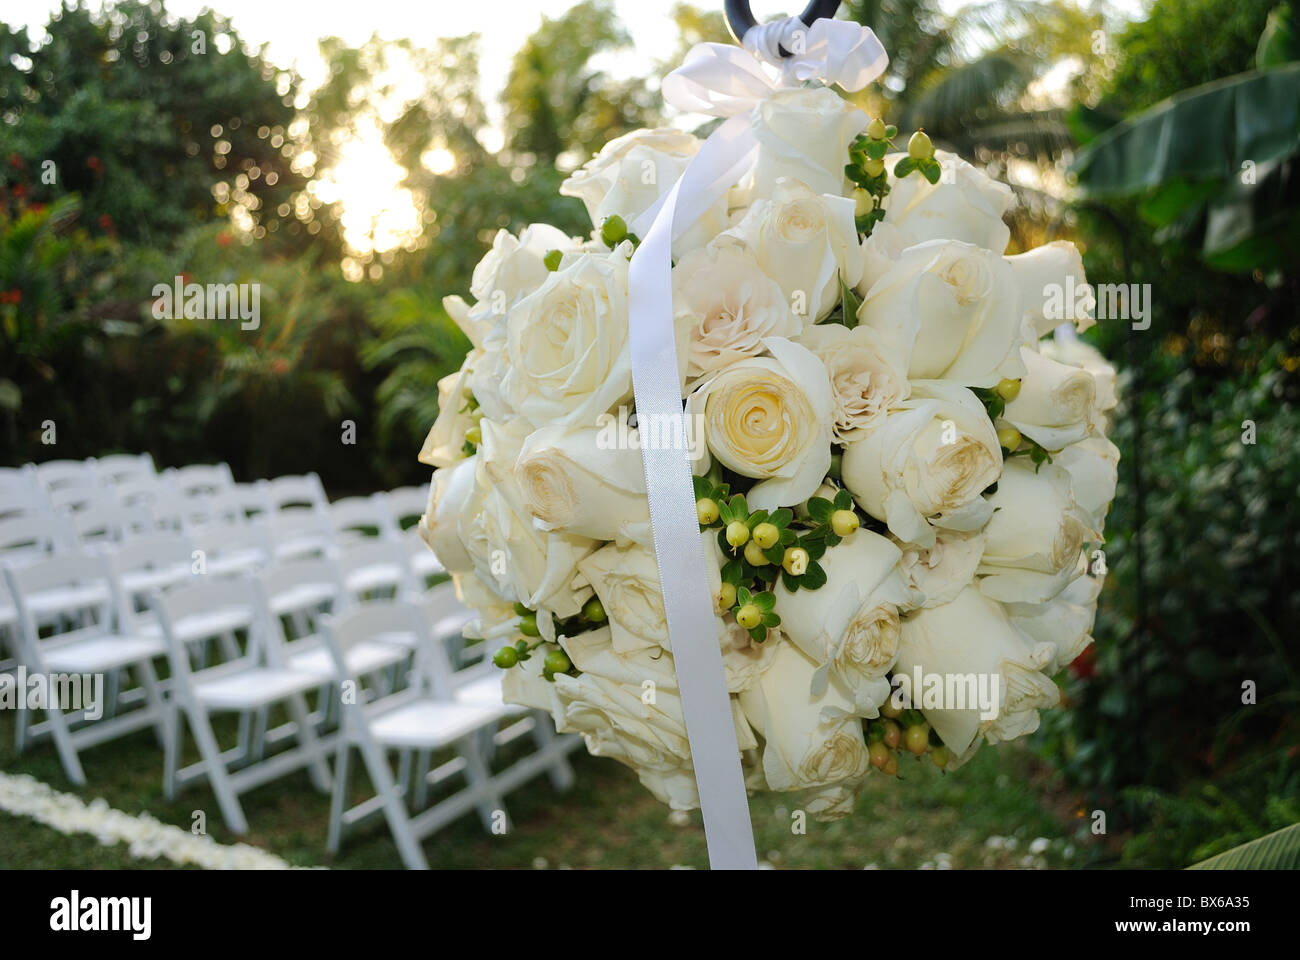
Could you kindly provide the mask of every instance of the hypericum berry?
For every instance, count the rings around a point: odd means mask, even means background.
[[[761,621],[762,613],[758,606],[751,603],[743,606],[736,612],[736,622],[742,627],[746,629],[751,629],[758,626]]]
[[[515,648],[511,646],[504,646],[497,651],[493,657],[493,661],[496,666],[503,669],[508,669],[516,665],[518,661],[518,654]]]
[[[856,187],[853,192],[853,198],[855,202],[855,216],[864,216],[871,212],[874,208],[875,204],[872,194],[860,187]]]
[[[731,608],[736,604],[737,594],[736,586],[730,583],[723,582],[718,594],[718,604],[722,609],[727,610]]]
[[[515,602],[513,605],[513,609],[515,614],[522,617],[534,613],[526,605],[520,602]]]
[[[997,431],[997,437],[1000,447],[1009,451],[1015,451],[1019,446],[1022,440],[1022,435],[1016,428],[1008,426],[1002,428]]]
[[[736,520],[729,523],[726,529],[726,538],[728,543],[734,548],[739,548],[749,541],[750,537],[750,531],[748,526],[744,521]]]
[[[598,597],[592,596],[583,606],[581,612],[581,616],[588,621],[596,623],[604,621],[607,617],[606,611]]]
[[[533,637],[538,637],[540,633],[535,614],[530,613],[520,618],[519,630],[524,636]]]
[[[719,508],[717,503],[711,498],[702,498],[697,501],[697,514],[700,524],[706,526],[711,525],[719,519]]]
[[[764,522],[756,525],[752,532],[753,540],[764,550],[769,548],[776,544],[780,538],[780,529],[771,523]]]
[[[799,547],[790,547],[785,550],[782,566],[792,576],[799,576],[807,572],[810,557],[806,549]]]
[[[851,510],[837,510],[832,513],[830,524],[834,533],[842,538],[847,537],[859,528],[860,522],[855,512]]]
[[[879,118],[875,118],[870,123],[867,128],[866,132],[869,137],[875,140],[884,140],[887,136],[887,129],[885,123]]]
[[[904,747],[910,752],[917,755],[924,753],[929,747],[929,727],[928,722],[907,727],[904,736]]]
[[[613,248],[629,234],[627,224],[621,216],[616,214],[606,218],[601,227],[601,238],[605,245]]]
[[[995,392],[1006,402],[1010,402],[1016,399],[1021,389],[1021,380],[1017,379],[1006,378],[999,381],[995,388]]]
[[[883,726],[884,732],[883,741],[888,748],[893,749],[897,749],[902,739],[903,734],[902,729],[897,723],[892,720],[886,720]]]
[[[902,715],[903,709],[895,704],[892,692],[891,694],[879,708],[881,716],[892,719],[897,719]]]
[[[883,159],[869,158],[863,163],[863,170],[868,176],[875,177],[879,176],[885,171],[885,164]]]
[[[914,160],[927,160],[933,157],[934,149],[931,139],[921,130],[917,130],[908,141],[908,154]]]
[[[877,741],[868,745],[868,754],[871,765],[879,769],[883,770],[893,755],[892,751],[881,741]]]
[[[949,748],[945,746],[932,748],[931,754],[931,758],[935,765],[941,769],[945,768],[951,759],[951,752]]]
[[[760,567],[768,565],[770,561],[766,557],[762,548],[754,539],[745,545],[743,557],[751,566]]]
[[[480,426],[476,424],[466,431],[465,438],[468,442],[477,446],[482,443],[482,435]]]
[[[558,270],[562,259],[562,250],[554,249],[547,252],[543,259],[543,263],[549,272],[554,272]]]
[[[882,772],[890,776],[897,776],[899,772],[898,757],[892,753],[882,771]]]
[[[572,664],[568,656],[561,649],[556,649],[547,653],[544,659],[544,668],[551,673],[556,674],[566,673],[572,668]]]

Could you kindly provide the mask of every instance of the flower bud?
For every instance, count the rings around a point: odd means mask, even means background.
[[[883,159],[868,158],[863,165],[863,169],[869,176],[876,177],[881,175],[885,169],[885,164]]]
[[[882,740],[868,744],[868,753],[870,764],[878,769],[884,770],[889,760],[893,757],[893,753],[885,745]]]
[[[879,118],[875,118],[868,125],[866,132],[869,137],[875,140],[883,140],[887,138],[887,128],[884,122]]]
[[[902,739],[903,734],[902,729],[897,723],[892,720],[887,720],[883,725],[884,734],[883,739],[884,744],[891,749],[897,749]]]
[[[540,633],[535,614],[530,613],[520,618],[518,629],[522,635],[530,637],[538,637]]]
[[[627,224],[621,216],[616,214],[607,218],[602,224],[600,233],[602,242],[608,247],[613,248],[627,236],[628,230]]]
[[[932,158],[934,154],[934,149],[931,139],[921,130],[917,130],[908,141],[908,153],[911,158],[918,161]]]
[[[926,722],[907,727],[904,736],[904,747],[910,752],[917,755],[924,754],[929,747],[929,726]]]

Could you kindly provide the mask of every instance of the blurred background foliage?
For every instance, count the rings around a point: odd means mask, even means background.
[[[79,0],[49,21],[42,42],[0,22],[0,428],[6,464],[49,458],[40,424],[56,421],[60,458],[147,449],[161,465],[226,459],[242,479],[316,469],[334,496],[428,479],[413,456],[437,412],[436,381],[458,367],[468,344],[440,306],[444,294],[462,293],[495,232],[545,220],[576,236],[591,229],[580,202],[556,195],[560,180],[612,136],[663,120],[653,79],[610,74],[608,64],[633,43],[608,0],[584,0],[539,27],[513,58],[499,105],[482,102],[477,36],[445,38],[429,49],[376,37],[356,48],[329,37],[319,44],[329,75],[313,89],[244,43],[221,15],[173,16],[161,3],[124,0],[99,11]],[[1110,837],[1087,847],[1096,860],[1178,867],[1300,819],[1298,496],[1300,492],[1300,259],[1294,83],[1300,51],[1293,9],[1274,0],[1154,0],[1145,19],[1129,23],[1104,3],[1067,0],[850,0],[844,14],[874,27],[892,56],[885,78],[856,98],[864,108],[968,156],[1014,188],[1013,248],[1065,236],[1081,246],[1092,283],[1151,283],[1151,327],[1104,321],[1086,336],[1121,368],[1123,396],[1113,434],[1123,453],[1120,490],[1107,524],[1108,577],[1092,649],[1059,679],[1071,709],[1046,714],[1036,745],[1082,808],[1107,810]],[[260,283],[261,327],[244,332],[235,321],[155,320],[151,289],[178,276],[201,283]],[[373,192],[410,198],[408,220],[356,215],[335,180],[350,163],[370,173]],[[673,7],[680,41],[655,70],[669,69],[695,41],[728,39],[716,8]],[[357,423],[355,446],[339,444],[343,421]],[[1241,703],[1247,680],[1258,702]]]

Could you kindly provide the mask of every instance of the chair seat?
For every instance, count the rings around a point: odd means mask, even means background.
[[[484,672],[479,676],[469,680],[456,688],[455,697],[458,702],[493,705],[499,708],[507,715],[520,715],[528,712],[528,708],[519,705],[504,703],[502,691],[502,673],[494,667],[488,672]]]
[[[182,617],[173,625],[176,638],[184,643],[224,635],[233,631],[247,628],[251,622],[252,612],[244,607],[239,606],[214,610]],[[163,635],[161,625],[155,620],[145,620],[137,627],[137,631],[150,637]]]
[[[383,642],[365,641],[351,646],[346,653],[346,666],[350,676],[365,676],[404,661],[410,654],[409,648]],[[290,653],[288,659],[289,665],[294,670],[316,674],[323,680],[332,680],[335,675],[334,660],[325,646],[317,646],[311,649]]]
[[[178,564],[170,567],[148,570],[135,570],[122,574],[121,585],[124,592],[128,594],[139,594],[171,586],[190,576],[191,570],[189,564]]]
[[[204,678],[202,672],[194,676],[196,696],[210,710],[245,710],[268,705],[315,688],[320,684],[320,676],[291,669],[254,667],[239,672]]]
[[[48,669],[55,672],[72,673],[102,673],[117,669],[140,661],[164,656],[167,650],[161,638],[107,634],[103,636],[77,640],[42,651],[42,657]]]
[[[106,603],[110,598],[110,592],[106,583],[99,582],[67,587],[59,587],[38,591],[28,596],[27,602],[34,618],[40,621],[55,614],[60,614],[65,611],[89,608]]]
[[[378,588],[399,584],[403,578],[403,571],[400,565],[393,563],[381,563],[359,568],[351,572],[345,579],[345,585],[349,592],[358,593],[365,593]]]
[[[450,744],[480,728],[496,721],[501,713],[491,705],[462,703],[428,700],[416,700],[378,714],[370,720],[371,733],[376,742],[386,746],[434,749]],[[374,706],[382,710],[382,701]]]
[[[270,609],[278,616],[300,610],[316,608],[335,598],[335,586],[325,583],[301,583],[287,589],[271,598],[269,602]]]
[[[266,556],[262,550],[250,548],[233,550],[209,559],[206,565],[208,574],[219,576],[225,576],[248,572],[255,572],[265,566]]]
[[[276,558],[282,561],[317,555],[324,555],[329,551],[331,544],[328,538],[322,535],[306,535],[298,537],[293,537],[276,545],[275,550]]]

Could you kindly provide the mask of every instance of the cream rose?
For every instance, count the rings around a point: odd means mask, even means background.
[[[762,767],[770,790],[785,791],[859,781],[868,772],[869,760],[860,720],[852,715],[854,705],[852,695],[833,679],[820,696],[809,693],[817,665],[791,644],[781,644],[771,664],[755,684],[739,695],[739,702],[749,723],[763,736]]]
[[[464,445],[467,431],[477,422],[474,412],[469,409],[470,381],[475,363],[483,361],[483,350],[475,349],[468,354],[459,370],[440,379],[438,383],[439,413],[425,440],[417,459],[421,462],[437,468],[448,467],[465,458]]]
[[[980,494],[997,480],[1002,470],[1002,457],[994,428],[978,399],[967,389],[942,381],[914,381],[911,397],[862,440],[845,445],[841,467],[844,484],[867,514],[885,522],[894,536],[904,543],[928,547],[935,544],[935,526],[971,531],[982,526],[992,511]]]
[[[1085,438],[1092,433],[1096,424],[1096,383],[1092,375],[1085,370],[1052,360],[1025,346],[1021,351],[1026,371],[1017,397],[1006,404],[1002,419],[1048,450],[1056,450]]]
[[[1072,492],[1075,502],[1088,514],[1089,526],[1100,534],[1104,531],[1105,517],[1115,497],[1118,478],[1119,449],[1105,437],[1095,436],[1067,446],[1053,456],[1053,463],[1065,469],[1070,475]]]
[[[770,196],[781,177],[800,181],[816,193],[842,195],[846,193],[845,167],[850,143],[869,121],[866,114],[826,86],[783,89],[760,101],[753,114],[753,131],[759,145],[753,180],[754,195]]]
[[[989,498],[995,510],[985,530],[985,549],[978,570],[980,591],[996,600],[1011,602],[1044,602],[1059,593],[1073,576],[1085,543],[1100,536],[1090,527],[1088,515],[1074,502],[1069,472],[1053,464],[1041,464],[1037,468],[1024,457],[1007,460],[997,491]]]
[[[527,509],[542,530],[563,532],[605,541],[650,543],[649,514],[641,454],[635,447],[622,448],[608,442],[604,427],[554,424],[537,428],[523,443],[514,470]]]
[[[1005,251],[1011,233],[1002,218],[1012,204],[1014,196],[1010,188],[991,179],[955,154],[940,150],[935,155],[942,168],[942,176],[938,184],[931,184],[921,176],[912,174],[900,179],[893,176],[892,171],[905,154],[892,154],[885,159],[891,188],[884,202],[886,221],[901,231],[908,245],[935,239],[955,240],[976,245],[999,255]]]
[[[668,649],[669,639],[657,564],[651,549],[633,544],[626,546],[609,544],[592,553],[579,562],[579,569],[596,593],[608,617],[613,646],[617,652],[628,653],[652,647]]]
[[[622,248],[604,256],[582,254],[570,265],[550,274],[541,287],[511,310],[506,323],[506,348],[509,364],[502,382],[502,391],[514,408],[537,426],[552,424],[595,424],[599,416],[631,396],[631,370],[628,346],[627,255]]]
[[[891,690],[886,675],[896,659],[899,636],[898,606],[907,595],[896,569],[901,551],[887,539],[867,530],[859,530],[826,551],[820,563],[827,573],[827,583],[818,589],[790,592],[780,580],[774,588],[783,635],[819,667],[813,678],[813,696],[824,694],[829,679],[840,682],[853,696],[855,714],[874,718]]]
[[[588,538],[538,530],[524,504],[523,495],[514,476],[514,466],[529,427],[520,420],[500,425],[486,419],[480,423],[484,439],[478,453],[474,488],[466,500],[459,519],[459,535],[479,577],[507,600],[565,617],[577,614],[591,589],[575,585],[578,561],[592,551],[593,541]]]
[[[1028,341],[1021,317],[1021,294],[1006,260],[972,244],[955,241],[928,241],[904,249],[888,271],[868,289],[857,315],[860,323],[876,330],[889,351],[905,360],[908,378],[950,380],[969,387],[991,387],[1004,378],[1019,378],[1025,370],[1019,349]]]
[[[447,571],[452,573],[469,572],[474,568],[474,563],[460,535],[460,521],[475,493],[478,459],[477,454],[451,467],[435,471],[430,486],[430,496],[426,511],[419,520],[419,534]]]
[[[1053,675],[1066,667],[1080,655],[1092,641],[1091,635],[1103,578],[1090,576],[1085,571],[1073,579],[1062,592],[1051,600],[1040,604],[1009,603],[1005,605],[1012,622],[1025,633],[1038,642],[1051,644],[1055,652],[1053,662],[1043,669],[1049,675]]]
[[[1046,338],[1038,342],[1038,350],[1044,356],[1057,362],[1085,370],[1093,376],[1095,383],[1095,395],[1096,409],[1099,414],[1108,413],[1118,405],[1117,374],[1116,369],[1095,347],[1070,334],[1067,327],[1065,333],[1052,338]]]
[[[807,327],[796,341],[811,351],[823,362],[831,383],[833,407],[832,420],[833,435],[837,443],[846,443],[863,438],[867,432],[883,420],[887,412],[909,396],[910,388],[905,367],[886,346],[878,333],[867,326],[857,326],[851,330],[836,322]]]
[[[735,237],[721,236],[706,247],[689,251],[673,269],[673,300],[678,337],[687,358],[686,375],[691,381],[738,361],[764,352],[763,340],[768,336],[795,337],[804,324],[793,312],[780,285],[763,272],[752,250]]]
[[[1060,701],[1057,687],[1041,670],[1052,662],[1055,652],[1051,644],[1037,643],[1013,625],[1001,606],[969,586],[949,603],[919,610],[904,620],[895,677],[908,677],[903,689],[954,755],[953,767],[961,764],[973,754],[981,734],[992,743],[1032,732],[1038,725],[1038,710],[1056,705]],[[916,688],[916,676],[921,676],[921,686]]]
[[[771,356],[736,362],[700,385],[688,398],[687,415],[702,416],[708,450],[726,467],[760,481],[749,492],[747,500],[754,509],[770,509],[803,502],[818,488],[830,466],[831,389],[824,365],[809,350],[781,337],[763,341]]]
[[[1023,316],[1034,328],[1038,336],[1045,336],[1063,322],[1073,322],[1077,330],[1082,331],[1094,324],[1093,311],[1086,298],[1079,302],[1074,316],[1059,315],[1062,311],[1049,309],[1053,289],[1063,290],[1070,285],[1078,291],[1088,291],[1082,257],[1076,246],[1069,241],[1052,241],[1021,254],[1005,257],[1022,292]]]
[[[778,282],[794,312],[812,323],[827,316],[840,301],[840,277],[851,288],[861,281],[862,253],[854,219],[855,201],[838,194],[816,194],[801,182],[785,179],[754,201],[738,224],[725,233],[738,238],[754,250],[763,272]]]
[[[674,185],[698,150],[701,142],[691,134],[669,128],[636,130],[608,142],[598,154],[571,175],[560,187],[560,195],[578,198],[583,202],[594,226],[598,229],[609,216],[619,215],[629,224],[655,204]],[[701,247],[726,227],[727,201],[725,196],[701,215],[673,245],[675,253]]]
[[[935,543],[927,548],[912,544],[902,545],[902,555],[899,562],[900,575],[911,592],[907,607],[931,607],[950,602],[967,586],[972,583],[984,551],[985,537],[982,531],[965,532],[952,530],[937,530]]]

